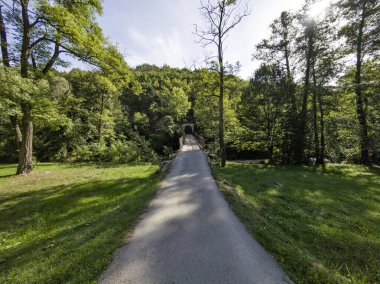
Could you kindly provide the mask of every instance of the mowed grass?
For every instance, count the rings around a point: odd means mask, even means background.
[[[130,232],[138,217],[157,190],[160,177],[157,171],[158,167],[150,164],[140,165],[70,165],[44,164],[38,166],[31,176],[12,176],[15,172],[15,165],[0,165],[0,283],[94,283],[103,270],[111,260],[113,252],[121,245],[124,237]]]
[[[293,281],[297,283],[380,283],[380,170],[357,166],[328,166],[324,169],[318,168],[253,165],[229,163],[226,168],[214,167],[214,173],[220,182],[220,188],[233,209],[246,225],[248,229],[263,246],[276,257]]]

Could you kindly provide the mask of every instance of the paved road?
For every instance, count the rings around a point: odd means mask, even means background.
[[[242,283],[292,283],[275,261],[249,234],[232,212],[222,197],[217,188],[204,155],[190,134],[185,145],[172,163],[171,168],[158,194],[151,204],[148,212],[137,226],[128,244],[117,251],[111,264],[99,279],[99,283],[135,283],[139,284],[152,283]]]

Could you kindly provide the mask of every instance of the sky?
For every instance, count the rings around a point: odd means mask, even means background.
[[[200,5],[199,0],[103,0],[103,14],[99,19],[99,23],[103,30],[105,35],[109,37],[112,42],[116,43],[130,66],[134,66],[145,63],[161,66],[165,64],[175,67],[191,67],[195,64],[203,67],[205,56],[216,50],[213,46],[207,50],[197,43],[197,38],[194,34],[194,24],[201,26],[203,22],[201,13],[199,9]],[[245,79],[251,76],[259,65],[258,61],[252,61],[252,54],[257,43],[269,36],[269,24],[285,10],[296,10],[302,6],[305,0],[248,0],[248,5],[251,10],[251,14],[232,30],[226,42],[225,60],[231,63],[239,61],[242,66],[238,75]]]

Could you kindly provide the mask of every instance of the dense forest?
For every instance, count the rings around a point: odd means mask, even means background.
[[[262,63],[249,80],[243,80],[238,75],[239,65],[221,64],[215,69],[215,62],[211,61],[192,69],[161,67],[146,64],[132,68],[127,63],[118,49],[105,37],[96,21],[96,16],[102,13],[101,1],[0,1],[0,24],[2,65],[0,69],[0,162],[19,162],[18,174],[29,173],[35,161],[82,162],[89,161],[136,162],[166,160],[178,149],[182,131],[179,125],[184,122],[195,122],[197,132],[204,137],[207,143],[206,150],[212,159],[219,160],[225,143],[227,159],[268,159],[270,163],[290,164],[340,162],[369,164],[380,162],[380,68],[379,59],[380,9],[378,0],[340,0],[326,10],[323,17],[313,19],[308,16],[310,1],[299,11],[284,11],[270,26],[271,34],[252,50],[252,59]],[[69,65],[70,56],[93,66],[91,70],[73,69],[67,72],[59,71]],[[220,147],[218,121],[221,99],[223,104],[223,147]],[[222,83],[224,96],[218,95]]]

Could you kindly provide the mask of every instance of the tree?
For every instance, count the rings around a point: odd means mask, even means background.
[[[81,99],[81,103],[83,107],[81,116],[86,114],[86,121],[97,130],[93,135],[98,143],[104,140],[104,139],[109,140],[113,137],[114,133],[113,128],[115,121],[115,115],[118,111],[117,103],[119,92],[115,85],[113,80],[101,72],[88,71],[84,71],[77,69],[73,69],[67,76],[72,86],[72,90],[76,97]]]
[[[309,97],[311,90],[310,80],[311,76],[312,62],[314,50],[315,38],[315,20],[311,19],[302,19],[302,25],[305,27],[299,40],[301,47],[300,49],[303,53],[305,66],[303,80],[302,101],[301,108],[297,125],[298,127],[298,131],[296,137],[296,144],[294,157],[297,164],[303,163],[305,158],[304,154],[306,146],[307,123],[308,103]]]
[[[287,97],[283,102],[285,106],[286,117],[285,122],[282,126],[284,131],[285,138],[283,144],[284,159],[288,164],[293,160],[297,128],[296,85],[294,81],[294,63],[293,63],[296,51],[294,45],[295,38],[294,15],[287,11],[283,11],[279,18],[275,19],[270,26],[271,32],[269,39],[265,39],[257,45],[253,58],[263,61],[266,64],[272,64],[283,70],[281,73],[286,74],[286,78],[281,81],[283,91],[283,95]]]
[[[356,96],[356,107],[357,117],[360,128],[360,143],[361,161],[364,165],[369,163],[369,147],[367,114],[365,110],[363,99],[363,93],[362,67],[365,57],[369,57],[379,55],[379,51],[380,43],[379,39],[380,29],[380,0],[342,0],[337,3],[341,13],[347,22],[345,24],[341,29],[340,34],[346,39],[347,49],[347,53],[354,53],[356,58],[355,75],[353,82],[352,81]]]
[[[200,42],[204,47],[210,45],[215,45],[217,49],[217,59],[216,64],[212,64],[216,67],[215,69],[219,75],[219,142],[221,162],[221,166],[224,167],[226,163],[226,153],[224,137],[224,82],[226,70],[224,55],[224,42],[229,32],[239,24],[244,17],[248,16],[250,12],[246,4],[245,10],[239,12],[241,2],[234,0],[208,0],[204,2],[201,0],[201,10],[207,26],[205,29],[199,29],[197,25],[195,27],[195,34],[200,38]]]
[[[218,109],[219,99],[215,94],[218,90],[219,77],[217,73],[204,68],[199,70],[194,71],[193,82],[191,86],[191,92],[194,97],[193,112],[197,130],[208,142],[208,150],[214,156],[218,156],[219,149],[219,145],[218,141],[219,135],[218,131],[219,115],[214,109]],[[225,140],[226,149],[228,146],[234,147],[237,138],[238,122],[236,111],[240,100],[242,91],[245,86],[245,81],[233,75],[226,75],[224,82],[224,100],[223,104],[224,108],[223,116]]]
[[[241,123],[248,128],[251,133],[252,144],[256,144],[256,149],[267,153],[270,162],[273,162],[274,158],[279,158],[286,155],[283,150],[284,141],[287,137],[284,133],[284,127],[287,118],[286,113],[286,106],[285,101],[287,100],[286,91],[283,87],[284,83],[287,79],[287,75],[282,74],[283,68],[277,65],[272,65],[262,64],[258,70],[256,70],[254,78],[250,80],[249,85],[243,94],[240,106],[240,115]]]
[[[54,65],[60,63],[59,55],[65,53],[105,69],[112,70],[111,66],[125,76],[126,65],[122,57],[112,45],[107,42],[95,20],[95,15],[101,13],[101,2],[97,0],[92,0],[76,2],[70,1],[49,1],[45,0],[37,1],[26,0],[18,1],[13,0],[11,6],[6,1],[1,1],[7,9],[8,21],[13,29],[14,39],[11,49],[15,54],[5,54],[10,58],[20,67],[20,75],[24,78],[36,78],[45,76]],[[21,129],[22,139],[19,154],[19,162],[17,174],[28,174],[32,169],[33,135],[33,104],[29,101],[20,101],[22,117],[22,124]],[[2,47],[4,42],[9,46],[9,42],[4,41],[2,36]],[[1,31],[5,30],[3,23]],[[5,53],[2,48],[3,58]]]
[[[337,30],[334,25],[334,14],[328,11],[324,18],[315,22],[315,32],[314,49],[312,57],[312,68],[311,72],[312,80],[312,92],[313,118],[314,142],[316,161],[317,164],[324,164],[326,143],[325,130],[325,114],[324,95],[329,94],[333,82],[342,69],[342,64],[340,63],[342,56],[341,47],[336,44],[338,37]]]
[[[145,64],[132,69],[133,80],[122,90],[121,102],[131,124],[137,127],[136,132],[150,140],[153,148],[158,152],[162,152],[164,145],[174,148],[178,147],[178,139],[181,134],[178,125],[186,116],[191,107],[191,103],[189,100],[190,71],[186,69],[171,68],[167,66],[159,67],[152,65]],[[140,117],[144,117],[144,123],[141,123]]]
[[[7,33],[4,21],[2,9],[2,5],[0,3],[0,42],[1,46],[2,62],[4,66],[8,68],[11,67],[10,64],[9,54],[8,47]],[[19,126],[17,114],[13,113],[12,112],[9,116],[11,125],[14,131],[15,136],[18,150],[21,148],[22,136],[20,126]],[[9,109],[14,109],[14,105],[9,107],[11,108]]]

